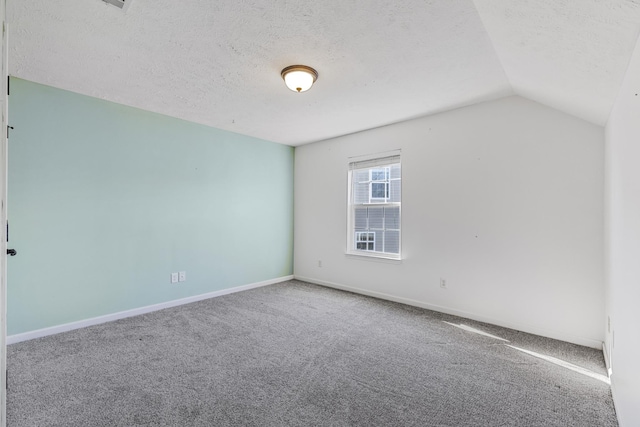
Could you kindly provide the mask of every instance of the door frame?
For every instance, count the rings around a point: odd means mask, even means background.
[[[7,100],[8,82],[8,32],[6,20],[6,0],[0,0],[0,18],[2,37],[2,64],[0,78],[0,100],[2,121],[0,129],[0,227],[2,231],[0,235],[0,427],[6,427],[6,395],[7,391],[6,362],[6,337],[7,331],[6,322],[7,318],[6,313],[7,254],[7,175],[8,155],[7,138],[8,104]]]

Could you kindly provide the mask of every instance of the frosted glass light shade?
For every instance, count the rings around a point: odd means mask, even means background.
[[[284,68],[280,74],[284,80],[287,87],[293,91],[300,92],[304,92],[311,88],[311,87],[318,77],[317,71],[310,67],[302,65],[295,65]]]

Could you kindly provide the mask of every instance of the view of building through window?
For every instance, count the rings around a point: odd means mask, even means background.
[[[401,181],[401,168],[399,155],[383,158],[350,163],[350,204],[349,209],[350,237],[350,252],[366,255],[385,256],[399,259],[400,253]]]

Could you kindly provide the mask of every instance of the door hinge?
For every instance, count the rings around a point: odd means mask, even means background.
[[[7,139],[9,139],[9,129],[14,129],[14,127],[7,125]]]

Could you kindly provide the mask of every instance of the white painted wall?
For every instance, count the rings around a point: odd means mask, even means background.
[[[604,298],[603,277],[603,128],[588,123],[520,97],[512,97],[295,148],[295,277],[417,305],[599,348],[603,339]],[[403,205],[402,263],[397,263],[346,256],[347,182],[348,157],[402,149]],[[440,289],[439,278],[446,278],[448,289]]]
[[[640,40],[637,45],[624,81],[606,127],[605,220],[605,236],[606,248],[605,255],[607,302],[607,313],[611,319],[611,332],[607,334],[607,348],[610,352],[612,369],[612,391],[621,426],[640,426],[640,420]]]

